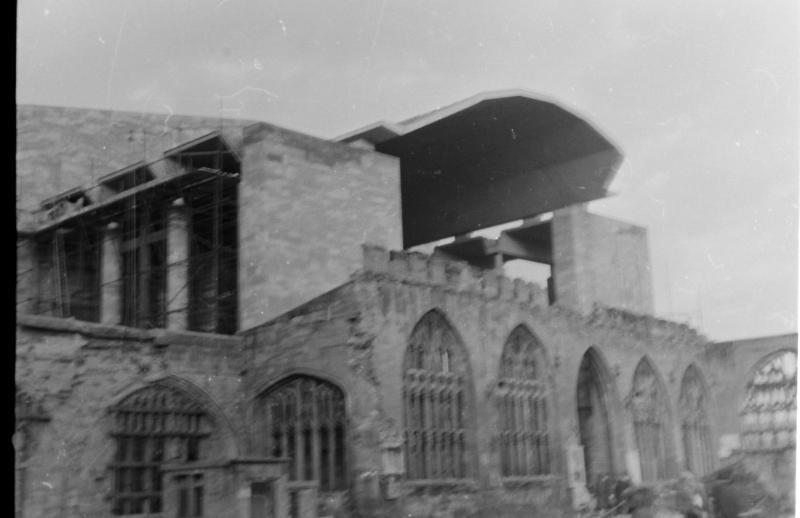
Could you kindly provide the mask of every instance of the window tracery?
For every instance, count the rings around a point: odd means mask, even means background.
[[[409,479],[421,481],[464,479],[470,475],[468,456],[468,415],[467,384],[469,380],[467,358],[459,339],[443,315],[436,311],[431,311],[422,317],[414,328],[405,355],[403,393],[404,398],[405,448],[407,475]]]
[[[797,354],[792,351],[786,351],[769,359],[761,365],[747,385],[747,392],[742,412],[742,447],[746,450],[765,450],[795,446],[797,374]]]
[[[117,515],[130,515],[162,512],[163,507],[162,463],[190,462],[200,460],[205,454],[204,445],[212,430],[212,424],[201,405],[178,390],[164,385],[153,385],[135,392],[110,409],[113,422],[112,434],[116,447],[114,459],[110,467],[113,471],[112,514]]]
[[[711,439],[707,416],[707,393],[699,371],[695,366],[690,366],[686,371],[682,379],[679,403],[679,408],[681,419],[681,431],[686,467],[690,471],[696,475],[701,476],[711,471],[713,463],[713,457],[711,447]]]
[[[550,462],[548,425],[547,386],[544,380],[542,348],[534,336],[524,327],[518,326],[510,335],[505,345],[501,359],[500,377],[497,389],[500,418],[500,432],[499,436],[501,472],[504,477],[541,475],[550,473]]]
[[[304,376],[294,376],[270,389],[261,397],[259,408],[264,427],[263,442],[265,455],[289,458],[289,479],[295,481],[318,481],[321,492],[346,489],[346,417],[344,393],[332,384],[315,378]]]
[[[666,478],[668,474],[667,469],[667,433],[665,423],[667,414],[666,397],[665,391],[649,361],[642,359],[635,370],[632,392],[629,401],[629,407],[633,416],[634,432],[640,459],[642,480],[648,482]]]

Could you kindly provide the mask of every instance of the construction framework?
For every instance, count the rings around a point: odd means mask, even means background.
[[[167,327],[171,313],[185,313],[188,330],[232,334],[237,330],[238,250],[238,191],[240,160],[217,131],[166,152],[161,159],[148,163],[140,162],[100,178],[99,183],[90,190],[74,189],[41,203],[41,224],[33,234],[35,260],[32,274],[38,287],[32,306],[35,313],[147,328]],[[183,266],[187,274],[180,278],[181,286],[168,286],[170,267]],[[115,289],[120,296],[106,300],[103,295]],[[186,234],[186,240],[173,230],[177,229]],[[108,322],[107,313],[119,316]]]

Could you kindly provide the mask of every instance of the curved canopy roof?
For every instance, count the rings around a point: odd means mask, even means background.
[[[481,94],[446,107],[397,123],[378,123],[339,137],[342,142],[368,141],[380,152],[400,157],[404,245],[408,247],[551,211],[555,209],[608,196],[607,189],[622,160],[622,154],[612,142],[586,121],[553,102],[544,100],[524,91],[515,90]]]

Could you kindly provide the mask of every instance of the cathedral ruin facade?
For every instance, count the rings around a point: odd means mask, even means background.
[[[604,481],[629,477],[634,483],[657,484],[688,470],[702,477],[740,455],[793,472],[797,335],[714,344],[687,325],[654,317],[646,229],[588,212],[585,203],[604,197],[623,156],[617,147],[588,122],[551,101],[516,91],[484,94],[400,123],[379,123],[328,141],[259,122],[37,106],[18,106],[17,176],[16,503],[18,516],[300,517],[349,516],[506,516],[566,516],[592,495],[598,501]],[[547,274],[542,284],[513,279],[502,273],[510,260],[535,264]],[[474,232],[513,221],[520,222],[490,238]]]

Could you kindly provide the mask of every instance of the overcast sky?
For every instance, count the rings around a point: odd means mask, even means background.
[[[329,139],[376,120],[397,121],[487,90],[523,88],[549,97],[588,119],[621,146],[626,158],[612,186],[616,197],[591,204],[592,211],[648,226],[658,315],[691,322],[714,340],[793,332],[797,323],[798,179],[798,9],[796,0],[740,1],[727,0],[599,1],[558,0],[499,2],[472,0],[341,0],[337,1],[197,0],[25,0],[18,3],[17,101],[27,103],[253,118]]]

